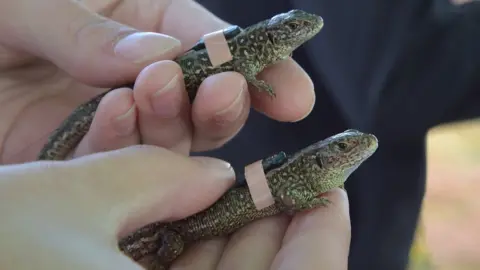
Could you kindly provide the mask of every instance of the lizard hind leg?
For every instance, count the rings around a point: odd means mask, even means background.
[[[177,232],[170,230],[165,230],[159,240],[160,247],[157,251],[157,261],[162,264],[169,264],[175,260],[184,250],[184,242],[181,237]]]

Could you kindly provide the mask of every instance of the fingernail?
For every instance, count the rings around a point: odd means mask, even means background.
[[[180,41],[172,37],[158,33],[148,32],[141,32],[129,35],[118,41],[114,48],[114,53],[120,55],[126,59],[135,63],[142,63],[159,57],[177,47],[181,45]]]
[[[216,116],[222,117],[222,119],[230,122],[235,120],[239,117],[241,113],[243,108],[243,103],[242,105],[244,91],[246,91],[246,85],[245,81],[242,80],[241,87],[240,85],[240,90],[237,95],[230,104],[224,109],[223,109],[216,113]]]
[[[174,92],[177,90],[178,82],[178,74],[176,74],[164,87],[156,92],[152,96],[152,106],[153,110],[159,117],[166,118],[173,118],[177,116],[180,112],[181,108],[179,99],[181,98],[179,93]],[[168,95],[174,95],[172,97]]]
[[[194,157],[192,158],[203,164],[214,168],[233,172],[233,168],[230,163],[226,162],[226,161],[215,158],[207,157]]]
[[[117,117],[115,119],[114,125],[113,125],[115,130],[119,135],[123,136],[127,136],[131,134],[135,128],[135,124],[134,122],[135,120],[134,115],[136,111],[136,107],[134,103],[131,108],[126,112],[124,114]]]

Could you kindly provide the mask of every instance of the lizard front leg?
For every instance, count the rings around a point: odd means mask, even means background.
[[[279,194],[278,198],[288,214],[293,214],[294,212],[301,211],[323,206],[327,206],[330,202],[327,198],[319,197],[314,193],[302,186],[298,186],[293,189],[283,189]]]
[[[234,62],[235,71],[240,73],[245,77],[246,81],[255,87],[261,92],[266,92],[272,97],[276,97],[273,87],[266,82],[262,80],[257,79],[257,75],[263,68],[260,67],[259,64],[254,61],[248,60],[238,60]]]
[[[257,79],[255,75],[249,74],[248,73],[245,77],[246,81],[255,87],[261,92],[265,92],[270,95],[268,96],[275,97],[276,97],[276,95],[273,89],[273,87],[266,82],[262,80]]]

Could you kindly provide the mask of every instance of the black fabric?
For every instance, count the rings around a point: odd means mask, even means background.
[[[350,270],[405,269],[425,189],[425,135],[429,128],[442,123],[480,116],[480,34],[480,2],[457,7],[450,5],[447,0],[432,1],[406,0],[397,1],[373,0],[356,1],[340,0],[274,0],[270,1],[252,0],[233,1],[221,0],[197,1],[226,21],[244,27],[280,12],[295,8],[321,15],[325,21],[324,29],[316,38],[294,53],[294,57],[311,76],[316,88],[316,105],[310,116],[298,123],[277,123],[254,111],[240,134],[224,147],[207,154],[228,160],[240,173],[244,165],[282,150],[288,153],[301,148],[313,142],[349,128],[375,133],[379,139],[379,148],[376,154],[352,175],[346,185],[351,205],[352,237],[349,265]]]

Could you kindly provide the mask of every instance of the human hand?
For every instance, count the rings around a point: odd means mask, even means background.
[[[80,104],[112,86],[132,82],[139,76],[133,92],[128,89],[117,89],[108,94],[101,103],[90,131],[76,150],[74,157],[89,153],[116,149],[141,142],[168,148],[184,153],[207,150],[221,146],[238,132],[246,120],[251,105],[271,118],[281,121],[298,121],[309,113],[315,101],[312,82],[302,69],[292,60],[285,61],[264,71],[260,77],[273,85],[278,96],[273,100],[265,94],[246,91],[245,79],[237,73],[230,72],[212,76],[203,83],[191,108],[181,82],[175,87],[156,96],[151,95],[165,86],[180,72],[178,66],[168,61],[191,46],[204,34],[224,27],[228,24],[217,18],[195,2],[190,0],[87,1],[57,0],[40,1],[22,0],[18,1],[1,1],[0,6],[0,105],[0,162],[6,164],[34,160],[50,133],[69,114]]]
[[[118,250],[117,240],[138,228],[156,221],[173,221],[189,216],[207,207],[219,198],[234,181],[234,171],[226,162],[211,158],[191,158],[165,149],[152,146],[135,146],[118,150],[94,154],[67,161],[54,162],[42,161],[0,167],[0,249],[0,269],[70,269],[74,270],[93,269],[142,269]],[[229,238],[218,238],[201,242],[189,249],[173,263],[173,268],[192,269],[318,269],[319,264],[324,269],[346,269],[350,234],[347,197],[343,191],[338,189],[329,193],[330,206],[298,214],[291,221],[283,216],[267,218],[247,225]]]

